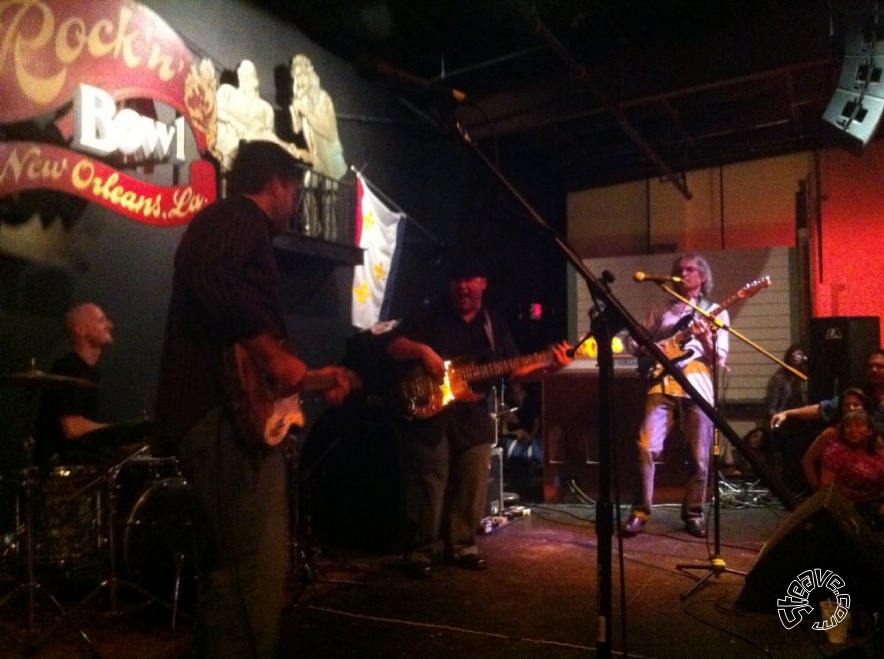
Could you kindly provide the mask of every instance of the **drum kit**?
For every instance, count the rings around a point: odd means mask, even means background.
[[[0,612],[22,596],[26,598],[26,647],[34,651],[62,624],[69,621],[71,614],[103,595],[107,595],[105,615],[120,615],[120,592],[126,590],[140,598],[139,607],[153,602],[171,610],[173,630],[178,616],[182,577],[190,581],[194,571],[196,522],[199,518],[193,490],[181,473],[177,458],[152,456],[146,441],[155,426],[150,420],[142,419],[106,426],[80,437],[82,442],[103,456],[114,455],[113,461],[94,464],[56,465],[42,472],[34,463],[35,440],[29,428],[23,442],[25,460],[16,497],[14,529],[0,558],[0,570],[16,574],[15,587],[0,600]],[[0,385],[24,388],[32,397],[46,389],[96,386],[88,380],[42,372],[32,367],[29,371],[0,374]],[[46,585],[57,586],[73,576],[99,579],[94,589],[71,608],[65,608]],[[38,630],[37,613],[41,598],[49,602],[58,616],[47,629]],[[78,628],[78,635],[94,650],[90,639]]]

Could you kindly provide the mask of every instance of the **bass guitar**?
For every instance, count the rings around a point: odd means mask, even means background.
[[[306,394],[323,392],[336,385],[335,377],[325,374],[307,373],[299,392],[292,395],[282,395],[279,388],[259,368],[243,344],[235,343],[225,351],[224,362],[227,388],[239,431],[248,442],[259,445],[276,446],[290,433],[301,431],[306,423],[301,404],[301,397]],[[349,371],[351,389],[361,385],[355,374]]]
[[[657,343],[668,359],[680,367],[698,357],[693,349],[685,349],[685,344],[694,336],[691,326],[692,322],[706,322],[706,318],[700,317],[695,319],[691,314],[680,320],[673,335]],[[747,299],[761,290],[770,286],[771,282],[770,277],[764,277],[745,284],[741,289],[710,312],[710,316],[714,318],[740,300]],[[645,355],[638,358],[638,373],[641,378],[647,380],[653,380],[661,376],[664,370],[662,365],[651,355]]]
[[[483,364],[459,363],[452,361],[445,361],[445,371],[441,377],[434,377],[422,372],[415,377],[399,384],[398,396],[403,406],[406,419],[427,419],[440,413],[447,405],[457,402],[474,402],[482,399],[485,395],[474,393],[470,387],[470,383],[489,380],[503,376],[523,367],[538,365],[550,365],[555,362],[554,351],[550,350]]]

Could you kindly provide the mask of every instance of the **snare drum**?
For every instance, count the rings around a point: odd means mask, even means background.
[[[55,566],[64,567],[98,555],[101,544],[101,487],[102,479],[99,469],[93,466],[54,466],[45,482],[41,522],[37,537],[37,555]]]

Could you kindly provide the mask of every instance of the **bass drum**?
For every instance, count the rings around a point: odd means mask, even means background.
[[[183,477],[163,479],[152,483],[138,495],[124,523],[122,548],[123,568],[130,579],[160,597],[168,599],[175,597],[176,580],[180,579],[181,586],[191,587],[195,581],[197,544],[199,540],[198,520],[202,519],[193,489]]]
[[[36,535],[37,541],[36,552],[39,559],[53,567],[68,568],[97,560],[101,544],[101,486],[103,479],[97,467],[80,465],[54,467],[43,485],[43,502],[42,513]]]

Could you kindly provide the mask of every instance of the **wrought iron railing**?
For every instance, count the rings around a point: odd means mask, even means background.
[[[356,206],[356,187],[354,182],[334,179],[323,175],[311,169],[307,169],[297,211],[290,225],[290,230],[301,235],[347,246],[355,246]]]

